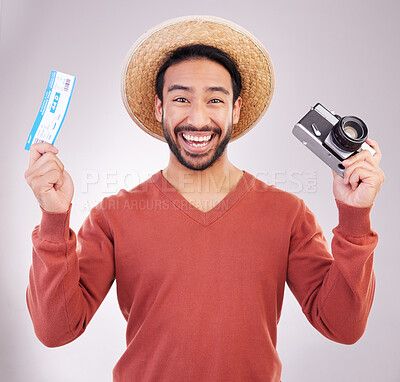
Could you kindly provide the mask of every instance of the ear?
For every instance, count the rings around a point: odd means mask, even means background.
[[[156,93],[155,98],[155,116],[158,122],[162,122],[162,102],[158,97]]]
[[[233,107],[233,124],[237,124],[239,120],[240,115],[240,111],[242,103],[242,101],[241,97],[238,97]]]

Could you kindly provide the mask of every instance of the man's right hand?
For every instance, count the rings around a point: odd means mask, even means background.
[[[73,196],[74,188],[71,176],[65,171],[62,163],[56,155],[58,151],[54,146],[48,143],[31,144],[30,153],[29,167],[25,174],[25,179],[31,188],[41,207],[47,212],[64,213],[68,211]]]

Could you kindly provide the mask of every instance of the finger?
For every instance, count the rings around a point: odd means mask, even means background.
[[[350,157],[342,162],[342,164],[346,167],[348,167],[354,163],[358,161],[366,161],[372,165],[375,165],[376,163],[373,158],[372,153],[367,150],[363,150],[358,153]]]
[[[60,159],[59,159],[55,153],[51,152],[47,152],[43,154],[42,155],[31,167],[31,169],[35,170],[35,169],[40,167],[45,163],[49,162],[50,163],[55,162],[63,171],[64,167],[64,166]]]
[[[54,182],[54,188],[56,191],[60,189],[64,184],[65,180],[65,176],[63,172],[61,175],[62,176],[59,176],[56,182],[55,184]]]
[[[363,182],[374,183],[374,178],[376,177],[377,179],[377,174],[367,169],[362,167],[357,167],[352,173],[349,178],[349,184],[352,188],[352,190],[355,190],[359,185],[361,180],[362,183]]]
[[[49,152],[58,153],[58,149],[54,146],[48,143],[38,143],[36,144],[32,144],[30,148],[30,152],[29,165],[30,166],[38,160],[44,153]]]
[[[377,162],[378,163],[379,163],[382,157],[382,154],[379,146],[377,142],[369,138],[367,138],[366,143],[372,147],[375,151],[376,152],[373,157]]]
[[[56,171],[61,174],[62,174],[63,170],[63,166],[59,166],[61,165],[55,160],[53,161],[46,161],[42,163],[36,168],[34,169],[33,174],[35,177],[46,176],[47,173],[52,171]]]
[[[353,191],[354,190],[358,187],[360,179],[360,172],[358,171],[353,171],[350,175],[349,180],[348,178],[348,183],[351,187]]]
[[[53,189],[55,184],[59,183],[59,180],[62,175],[57,169],[52,169],[47,171],[45,175],[35,176],[29,179],[29,184],[33,191],[35,195],[40,195],[47,192],[52,189]]]
[[[379,190],[384,180],[384,176],[383,172],[379,169],[374,168],[372,171],[365,166],[359,166],[352,172],[349,179],[349,183],[352,187],[353,191],[358,186],[360,182],[371,185],[372,186],[376,186]]]
[[[352,166],[347,167],[344,173],[344,182],[345,184],[349,183],[349,179],[354,171],[359,168],[362,168],[367,170],[371,172],[376,172],[376,168],[372,165],[369,163],[365,161],[358,161],[351,165]]]
[[[36,177],[37,178],[44,176],[47,177],[47,173],[51,171],[56,171],[60,174],[62,174],[64,170],[64,166],[61,161],[57,158],[55,154],[48,152],[41,156],[25,173],[25,178],[30,185]]]

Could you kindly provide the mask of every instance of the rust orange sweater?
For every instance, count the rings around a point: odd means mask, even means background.
[[[281,373],[281,364],[276,351],[277,331],[286,281],[299,302],[306,317],[317,330],[332,340],[348,344],[356,342],[364,332],[374,293],[373,251],[377,243],[377,234],[370,229],[369,209],[351,207],[338,202],[339,224],[333,231],[332,255],[314,216],[300,198],[267,185],[246,172],[234,190],[211,211],[204,213],[189,204],[166,180],[160,171],[131,191],[120,191],[117,195],[107,198],[90,212],[78,234],[78,245],[74,233],[69,227],[69,214],[43,213],[41,224],[33,232],[33,258],[27,295],[28,306],[38,338],[47,346],[60,346],[73,340],[83,332],[115,279],[120,307],[127,322],[126,340],[128,347],[113,370],[114,382],[152,382],[169,381],[224,382],[228,381],[279,382]]]

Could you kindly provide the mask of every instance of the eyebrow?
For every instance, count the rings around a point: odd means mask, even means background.
[[[186,91],[192,93],[194,92],[194,89],[191,87],[186,86],[177,84],[170,86],[167,90],[167,92],[171,92],[175,90],[181,90]],[[230,95],[230,93],[226,88],[218,86],[214,86],[216,87],[211,87],[205,88],[205,91],[212,92],[222,92],[223,94]]]

